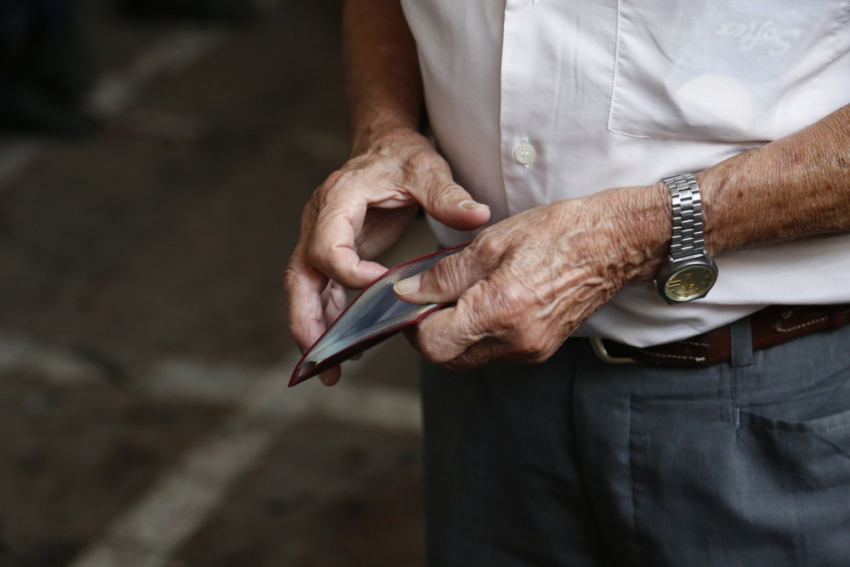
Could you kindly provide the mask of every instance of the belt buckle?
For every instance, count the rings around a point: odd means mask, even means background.
[[[619,365],[634,364],[638,364],[640,361],[627,357],[616,357],[609,354],[602,339],[598,337],[591,337],[590,342],[591,346],[595,355],[602,361],[609,364]]]

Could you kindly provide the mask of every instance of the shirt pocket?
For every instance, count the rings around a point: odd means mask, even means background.
[[[847,101],[849,94],[827,92],[819,87],[819,76],[848,46],[848,3],[843,0],[775,0],[694,2],[685,0],[619,0],[616,56],[608,128],[615,133],[645,138],[737,142],[770,141],[805,127]]]

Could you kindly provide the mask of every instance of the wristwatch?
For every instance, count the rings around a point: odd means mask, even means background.
[[[672,207],[672,235],[669,256],[656,277],[656,286],[659,294],[669,304],[688,302],[705,297],[716,281],[718,270],[713,260],[705,251],[703,235],[703,225],[700,192],[695,177],[691,174],[681,174],[662,179],[669,189]]]

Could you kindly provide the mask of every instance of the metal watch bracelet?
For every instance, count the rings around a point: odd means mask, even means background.
[[[671,259],[676,260],[704,252],[704,242],[701,200],[698,184],[693,174],[679,174],[660,180],[666,184],[670,192],[673,218],[670,251]]]

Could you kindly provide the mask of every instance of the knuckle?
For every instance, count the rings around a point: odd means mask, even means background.
[[[293,289],[299,276],[299,271],[293,264],[289,264],[286,268],[283,275],[283,284],[285,291],[286,289],[287,294],[291,296]]]
[[[548,359],[548,355],[543,343],[542,344],[536,336],[530,336],[525,338],[521,338],[517,343],[515,353],[522,361],[535,364],[543,362]]]
[[[346,174],[341,170],[336,170],[329,175],[323,183],[316,191],[325,191],[330,188],[336,186],[343,178]]]
[[[449,169],[446,161],[430,147],[421,147],[411,152],[408,162],[414,174],[427,175],[437,173],[447,173]]]
[[[512,313],[509,313],[505,320],[507,324],[504,335],[510,345],[514,355],[528,361],[534,361],[545,356],[550,340],[548,329],[527,310],[516,310]]]
[[[440,365],[444,365],[450,362],[451,358],[447,356],[444,352],[437,348],[432,344],[424,343],[419,345],[421,354],[429,361],[434,364]]]
[[[472,247],[476,256],[484,259],[493,260],[501,257],[504,250],[504,245],[499,238],[495,237],[493,231],[486,230],[480,233],[470,246]]]
[[[435,205],[439,203],[450,202],[456,199],[456,186],[453,182],[439,180],[429,186],[428,197],[432,204]]]
[[[510,311],[518,309],[526,302],[528,290],[524,283],[510,280],[502,286],[501,292],[502,300],[505,304],[506,309]]]
[[[489,299],[488,304],[488,310],[492,313],[498,314],[498,319],[503,322],[505,329],[519,329],[528,315],[523,284],[509,281],[504,281],[497,285],[488,285],[482,294]]]
[[[318,211],[322,211],[330,205],[340,200],[346,200],[350,196],[353,187],[367,185],[365,180],[366,174],[362,166],[354,166],[347,164],[341,168],[331,173],[325,180],[313,193],[311,200]]]
[[[314,207],[315,212],[321,211],[336,190],[342,185],[344,185],[348,174],[340,169],[330,174],[321,185],[318,186],[313,192],[309,203]]]
[[[520,333],[517,345],[518,353],[524,361],[535,364],[543,363],[551,357],[557,349],[558,344],[554,344],[546,329],[537,327],[526,327]]]
[[[291,298],[301,285],[310,279],[315,273],[311,265],[304,258],[300,248],[299,247],[293,255],[286,267],[283,274],[283,284],[288,296]]]
[[[423,285],[431,288],[444,289],[453,287],[453,283],[461,281],[461,267],[459,263],[456,259],[451,257],[438,261],[432,269],[427,271],[422,274]]]
[[[411,185],[421,187],[429,204],[434,204],[453,197],[458,189],[457,185],[453,182],[449,165],[443,158],[430,149],[419,149],[410,155],[403,167],[403,176],[410,181]]]
[[[353,275],[353,267],[347,262],[343,251],[333,248],[328,248],[316,246],[307,249],[306,258],[311,271],[321,274],[325,277],[337,281],[348,281]]]
[[[538,355],[541,351],[540,338],[536,332],[527,329],[520,330],[514,343],[516,352],[517,353],[528,359]]]
[[[308,245],[305,250],[305,256],[307,263],[313,266],[324,266],[327,260],[327,251],[320,247]]]
[[[478,338],[484,336],[496,326],[494,313],[495,311],[489,308],[480,308],[485,304],[485,300],[487,293],[487,287],[485,282],[479,282],[464,293],[459,299],[457,305],[457,309],[463,315],[464,319],[467,323],[469,331],[473,337]]]

